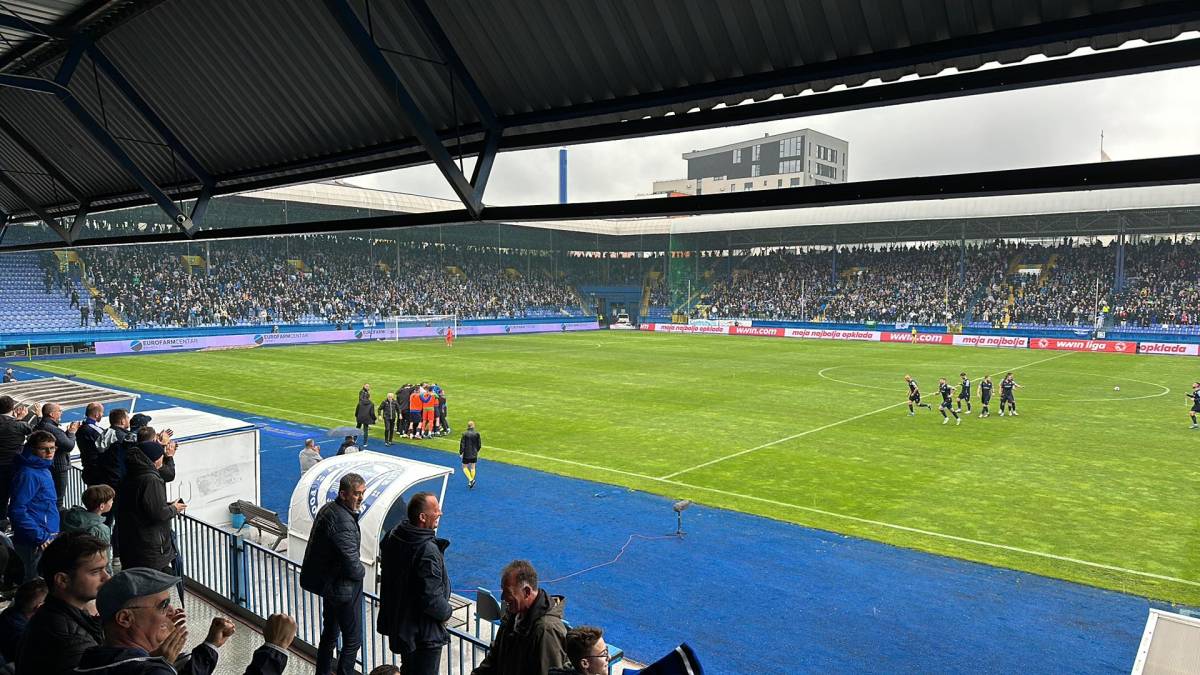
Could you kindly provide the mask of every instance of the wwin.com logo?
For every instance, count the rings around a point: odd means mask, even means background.
[[[131,351],[140,352],[143,348],[143,342],[139,340],[135,340],[130,343],[129,347]]]

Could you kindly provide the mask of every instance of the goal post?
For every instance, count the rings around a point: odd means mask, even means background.
[[[412,337],[444,337],[448,329],[452,329],[457,336],[459,327],[457,314],[430,314],[426,315],[396,315],[387,317],[384,324],[387,329],[388,340],[396,340]]]

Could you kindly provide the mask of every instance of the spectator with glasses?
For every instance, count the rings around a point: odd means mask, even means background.
[[[609,649],[603,638],[603,630],[589,626],[579,626],[568,630],[565,640],[565,647],[569,662],[566,667],[549,670],[549,675],[607,675],[609,666]]]

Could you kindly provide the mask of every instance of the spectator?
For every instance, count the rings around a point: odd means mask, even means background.
[[[0,532],[9,528],[9,502],[13,473],[15,469],[14,459],[21,454],[26,438],[33,430],[22,420],[27,410],[18,404],[11,396],[0,396]]]
[[[396,425],[400,412],[400,405],[394,393],[389,392],[386,396],[385,401],[379,405],[379,413],[382,417],[385,425],[385,446],[391,446],[394,435]]]
[[[111,531],[105,520],[105,516],[111,511],[116,491],[105,483],[88,487],[82,494],[83,506],[76,505],[61,514],[61,529],[63,533],[82,532],[98,538],[111,546],[105,554],[109,560],[109,573],[112,573]]]
[[[472,675],[547,675],[552,668],[560,668],[569,663],[564,648],[566,630],[563,620],[564,597],[551,596],[538,587],[537,572],[528,561],[514,560],[503,569],[501,580],[504,615],[487,656],[473,671]]]
[[[381,584],[377,626],[379,633],[387,636],[391,650],[401,655],[402,675],[436,675],[439,671],[442,650],[449,642],[449,634],[445,625],[453,613],[449,601],[451,591],[443,554],[450,542],[435,536],[442,514],[437,497],[427,492],[419,492],[410,499],[407,506],[407,518],[386,535],[380,549]]]
[[[565,648],[569,662],[568,666],[560,669],[552,669],[549,675],[607,675],[609,667],[609,650],[603,638],[603,630],[588,626],[578,626],[566,631]]]
[[[353,675],[362,635],[361,613],[362,585],[365,569],[360,559],[360,534],[358,514],[365,493],[365,482],[361,475],[349,473],[340,478],[338,498],[322,507],[313,522],[301,569],[300,582],[303,589],[321,596],[323,603],[322,629],[317,652],[316,671],[325,674],[332,672],[334,650],[340,633],[342,642],[337,664],[337,675]]]
[[[306,439],[304,447],[299,454],[300,469],[302,474],[306,472],[321,461],[320,449],[313,439]]]
[[[348,436],[345,437],[336,454],[339,456],[351,453],[359,452],[359,448],[356,444],[356,436]]]
[[[368,675],[400,675],[403,671],[399,668],[390,664],[386,664],[375,667]]]
[[[362,440],[361,449],[365,450],[368,446],[369,427],[376,422],[375,408],[370,398],[369,384],[364,384],[363,388],[360,392],[355,414],[356,424],[358,428],[362,433]]]
[[[141,441],[126,453],[127,474],[116,490],[117,523],[116,531],[123,569],[145,567],[161,571],[169,570],[177,555],[172,535],[171,520],[188,508],[181,500],[167,502],[165,481],[158,470],[163,466],[166,449],[158,440]],[[147,427],[149,437],[154,438],[153,429]]]
[[[29,620],[44,603],[47,593],[46,582],[39,577],[23,583],[18,589],[11,605],[0,614],[0,655],[6,663],[15,663],[17,659],[19,643],[25,632]]]
[[[10,505],[10,518],[12,522],[14,546],[24,565],[24,582],[36,576],[37,565],[42,553],[59,531],[60,523],[54,484],[51,472],[56,446],[55,437],[48,432],[39,430],[30,434],[25,449],[14,461],[15,467]]]
[[[89,609],[99,590],[109,579],[106,543],[87,534],[70,534],[58,538],[46,548],[38,570],[48,586],[48,595],[44,604],[29,621],[24,639],[19,648],[17,675],[43,675],[72,672],[84,651],[103,642],[102,626]]]
[[[173,621],[178,614],[172,611],[170,591],[181,579],[155,570],[134,569],[121,571],[100,589],[96,604],[104,630],[104,645],[89,648],[83,655],[76,672],[100,675],[176,675],[176,663],[187,637],[186,621]],[[248,675],[278,675],[286,669],[288,649],[295,634],[295,622],[289,617],[273,614],[264,630],[265,643],[255,651],[245,671]],[[233,621],[217,616],[212,621],[204,642],[191,651],[188,670],[192,675],[207,675],[215,670],[219,658],[218,651],[235,632]]]
[[[82,465],[82,478],[85,485],[95,485],[102,484],[99,448],[98,443],[106,430],[99,425],[104,413],[104,406],[96,401],[88,404],[85,410],[85,417],[75,434],[76,442],[80,452],[80,458]]]
[[[15,377],[13,369],[10,367],[5,369],[3,376],[3,383],[7,384],[8,383],[16,382],[17,381]]]
[[[39,428],[49,433],[55,438],[56,446],[53,468],[53,481],[57,497],[57,505],[59,509],[64,508],[64,502],[67,483],[67,478],[70,468],[70,455],[76,446],[75,433],[80,427],[80,422],[72,422],[64,430],[61,424],[62,412],[62,407],[54,403],[45,403],[42,408],[42,418]]]

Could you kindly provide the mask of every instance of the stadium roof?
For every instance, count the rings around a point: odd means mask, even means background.
[[[989,62],[1018,63],[1032,54],[1063,55],[1085,46],[1103,50],[1132,40],[1163,41],[1200,26],[1200,4],[1186,0],[933,0],[899,3],[757,0],[746,2],[459,0],[297,0],[293,2],[89,0],[6,0],[0,24],[0,211],[18,221],[44,220],[66,241],[75,238],[79,214],[155,203],[186,236],[196,235],[211,196],[434,162],[465,204],[465,221],[484,218],[483,194],[496,150],[549,146],[645,135],[1140,72],[1200,63],[1200,48],[1192,40],[935,78],[948,67],[967,72]],[[453,153],[484,156],[470,178],[455,167]],[[890,84],[858,88],[874,78]],[[178,203],[197,200],[186,213]]]

